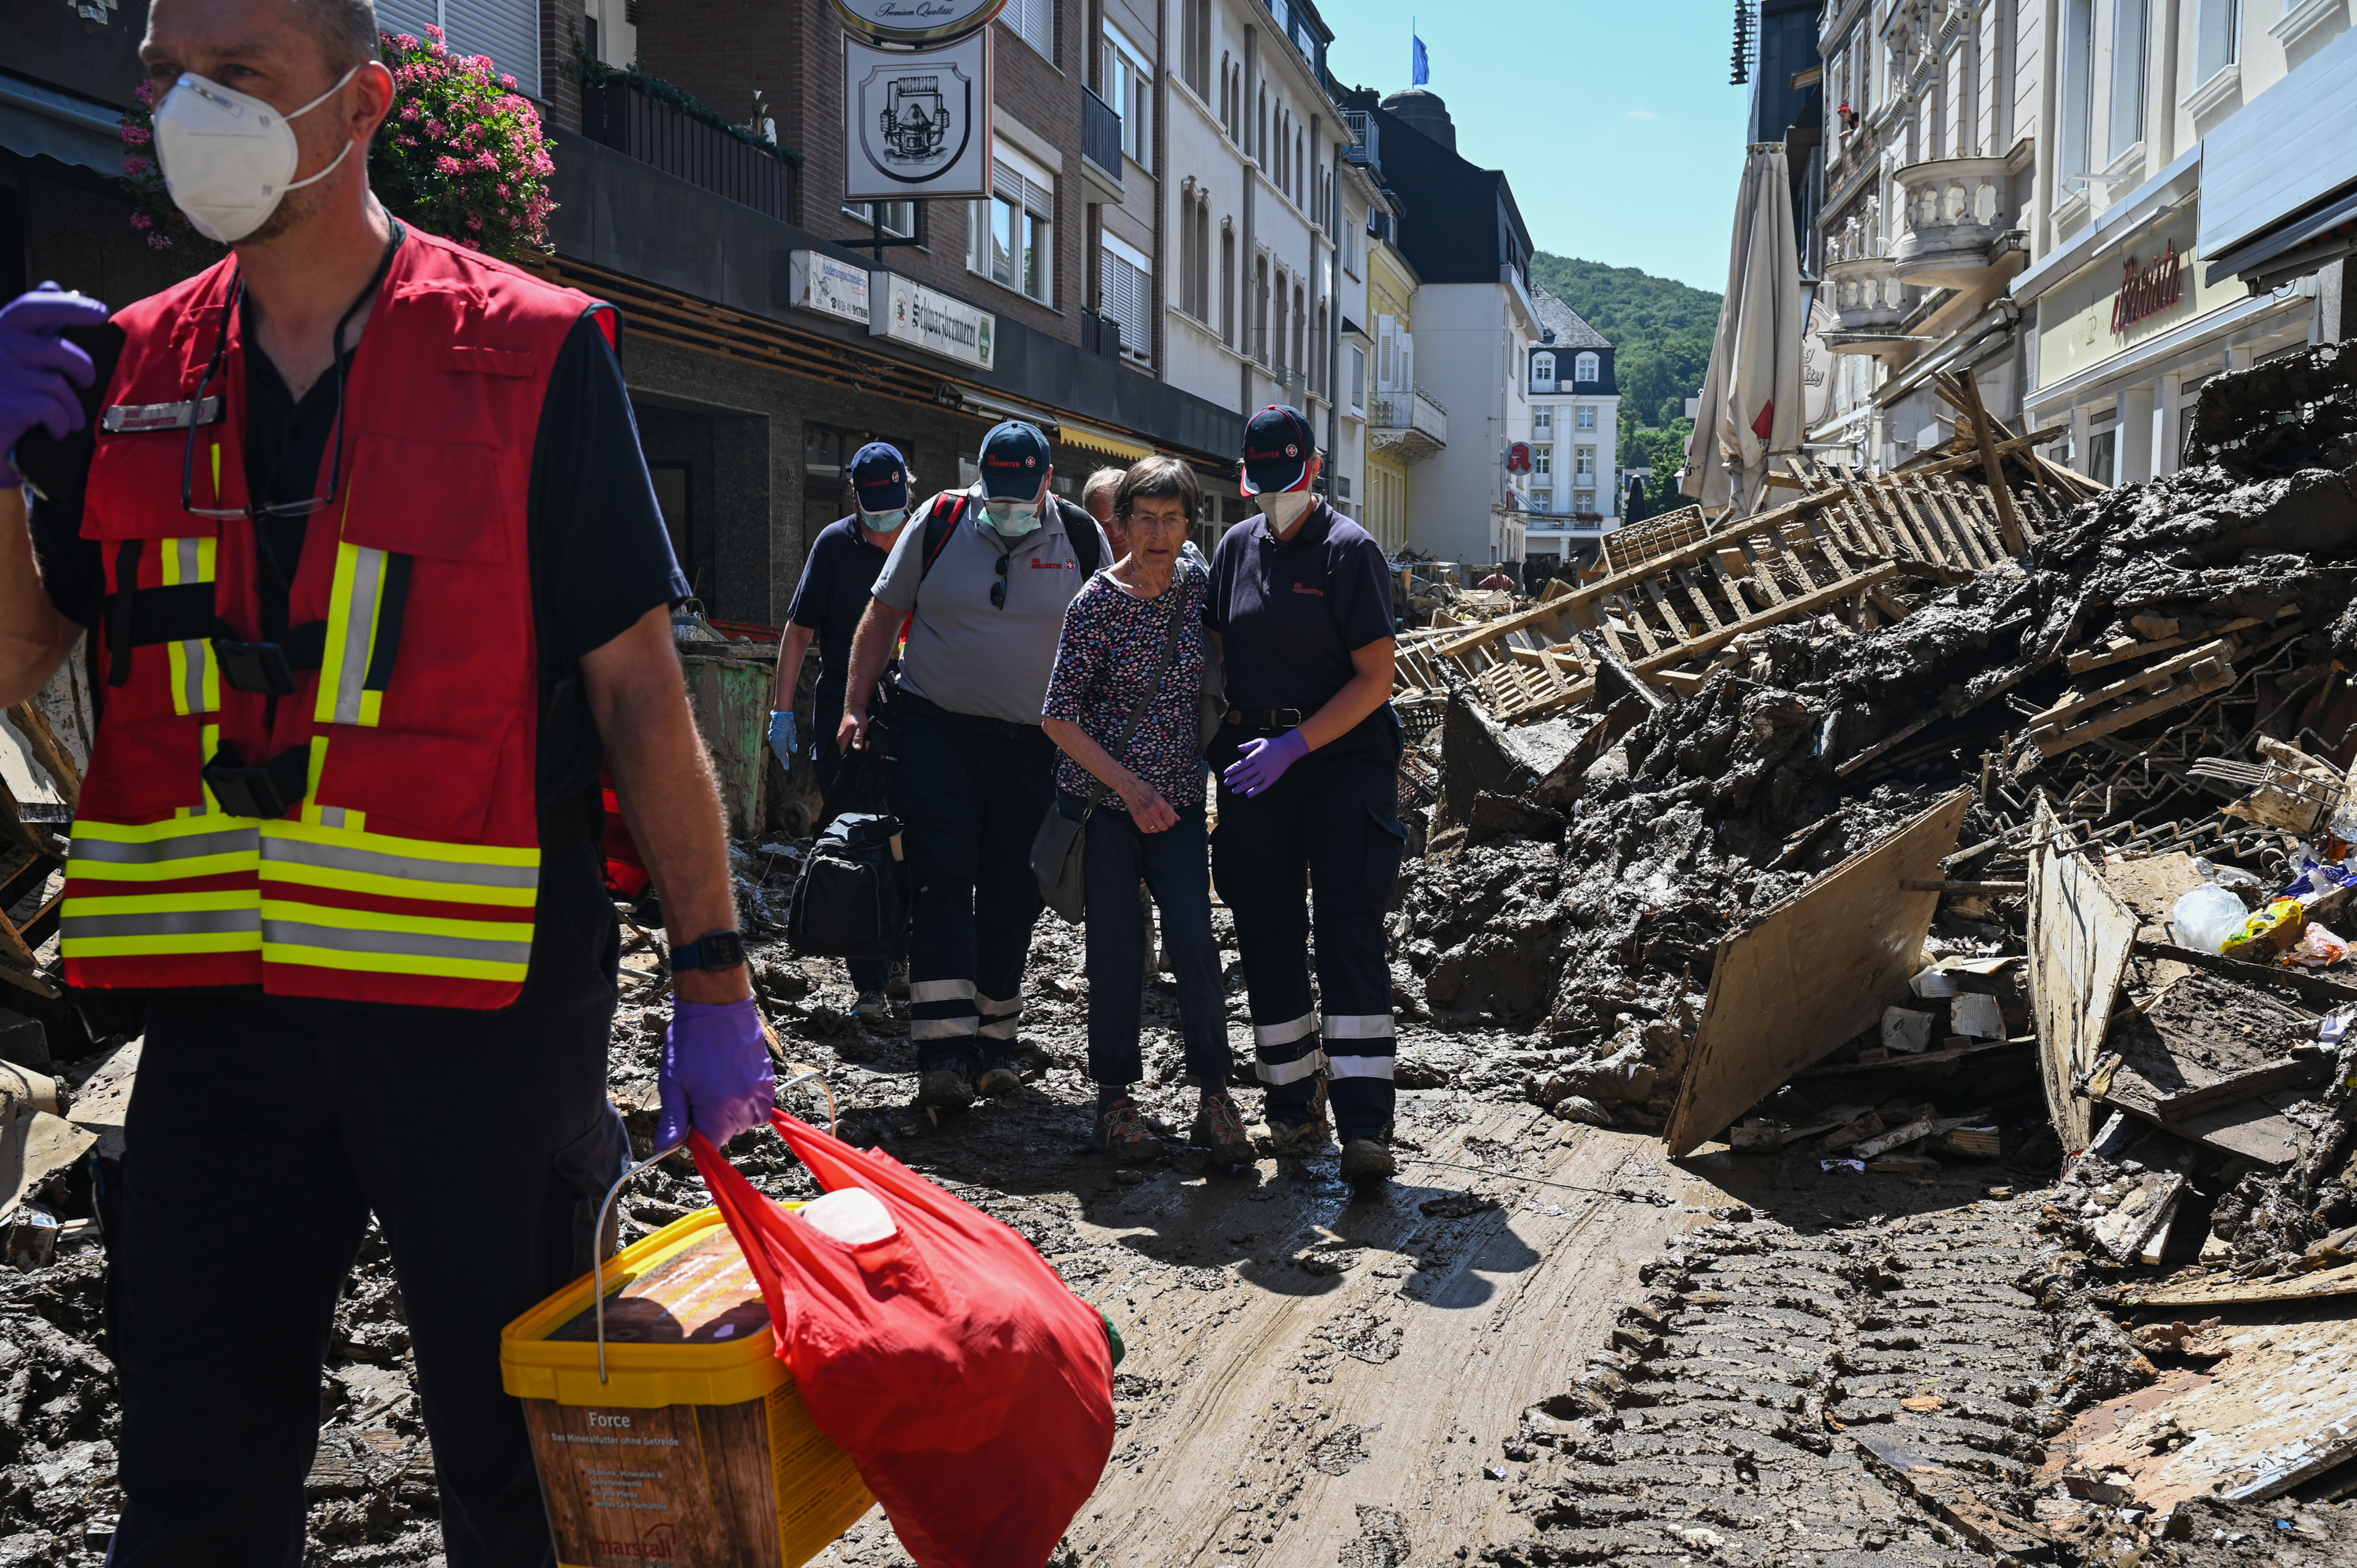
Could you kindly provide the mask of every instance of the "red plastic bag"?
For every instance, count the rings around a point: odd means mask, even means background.
[[[1104,1323],[1019,1235],[875,1149],[863,1153],[780,1112],[772,1122],[828,1193],[857,1186],[882,1202],[896,1232],[858,1245],[839,1241],[758,1192],[699,1133],[689,1139],[695,1164],[765,1293],[780,1359],[789,1366],[815,1425],[851,1455],[919,1568],[1034,1568],[1045,1563],[1100,1477],[1113,1448],[1112,1358]]]

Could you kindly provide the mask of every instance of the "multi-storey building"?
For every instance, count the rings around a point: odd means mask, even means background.
[[[2193,399],[2208,377],[2308,343],[2341,337],[2341,268],[2357,190],[2357,37],[2341,5],[2255,0],[2061,0],[2043,40],[2054,63],[2031,233],[2035,262],[2012,285],[2011,297],[2035,323],[2029,419],[2040,426],[2067,422],[2072,466],[2105,482],[2138,481],[2175,470]]]
[[[1523,559],[1527,498],[1506,466],[1512,446],[1528,439],[1530,418],[1526,353],[1540,333],[1527,280],[1532,244],[1503,171],[1480,168],[1457,154],[1454,124],[1437,94],[1413,88],[1380,101],[1364,90],[1347,94],[1345,107],[1362,113],[1379,139],[1384,189],[1396,197],[1399,247],[1418,278],[1414,317],[1426,350],[1394,371],[1394,392],[1370,407],[1369,445],[1385,446],[1394,432],[1446,435],[1426,457],[1407,499],[1408,547],[1431,558],[1473,565]]]
[[[1601,534],[1618,525],[1619,505],[1616,482],[1619,399],[1611,344],[1565,303],[1542,288],[1533,291],[1534,307],[1542,331],[1527,351],[1532,463],[1524,560],[1532,581],[1569,562],[1594,559]]]
[[[1177,280],[1163,315],[1165,356],[1160,373],[1173,386],[1243,416],[1271,403],[1300,407],[1329,449],[1340,439],[1332,391],[1337,338],[1338,145],[1346,134],[1328,89],[1325,51],[1333,35],[1308,0],[1174,0],[1174,67],[1163,77],[1168,161],[1162,209]],[[1222,488],[1220,522],[1233,522],[1248,510],[1231,484]],[[1327,484],[1333,499],[1348,504],[1340,481],[1351,477],[1329,452]]]
[[[1350,373],[1354,392],[1363,377],[1367,414],[1363,525],[1394,556],[1407,546],[1411,475],[1415,467],[1447,446],[1447,414],[1429,398],[1417,395],[1415,385],[1414,309],[1421,281],[1397,244],[1398,220],[1387,204],[1371,214],[1366,239],[1368,310],[1362,339],[1352,343]],[[1372,154],[1379,149],[1372,138],[1365,145]],[[1378,128],[1369,125],[1365,134],[1373,139]]]

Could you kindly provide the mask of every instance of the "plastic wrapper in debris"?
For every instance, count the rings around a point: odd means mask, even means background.
[[[2280,952],[2298,940],[2305,925],[2304,908],[2298,898],[2276,898],[2260,912],[2250,915],[2239,934],[2228,938],[2220,950],[2230,955],[2254,956],[2263,952]]]
[[[2349,956],[2350,945],[2322,925],[2311,922],[2307,925],[2301,940],[2285,954],[2288,961],[2308,967],[2321,968],[2338,963]]]
[[[2226,941],[2241,931],[2251,916],[2240,898],[2222,886],[2205,884],[2188,892],[2178,900],[2171,912],[2170,921],[2181,943],[2190,948],[2211,952],[2222,951]]]

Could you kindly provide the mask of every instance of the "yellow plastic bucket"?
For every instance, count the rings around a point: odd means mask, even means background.
[[[798,1568],[833,1541],[874,1502],[849,1456],[814,1427],[784,1364],[776,1358],[766,1302],[717,1210],[705,1208],[623,1251],[606,1268],[606,1381],[599,1381],[592,1275],[585,1275],[508,1325],[501,1333],[502,1386],[523,1403],[560,1568],[635,1568],[669,1563],[714,1568]]]

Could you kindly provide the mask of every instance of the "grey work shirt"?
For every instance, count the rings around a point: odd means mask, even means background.
[[[944,544],[930,573],[923,571],[923,521],[933,506],[946,503],[952,493],[937,496],[906,521],[872,595],[896,612],[915,611],[901,667],[901,684],[918,696],[951,711],[1030,725],[1039,725],[1068,606],[1085,581],[1066,531],[1074,526],[1098,531],[1099,561],[1109,564],[1113,553],[1092,517],[1060,497],[1042,506],[1040,527],[1017,539],[1006,539],[986,526],[978,485],[969,493],[968,513]],[[1007,559],[1006,604],[995,607],[991,596],[1002,552]]]

